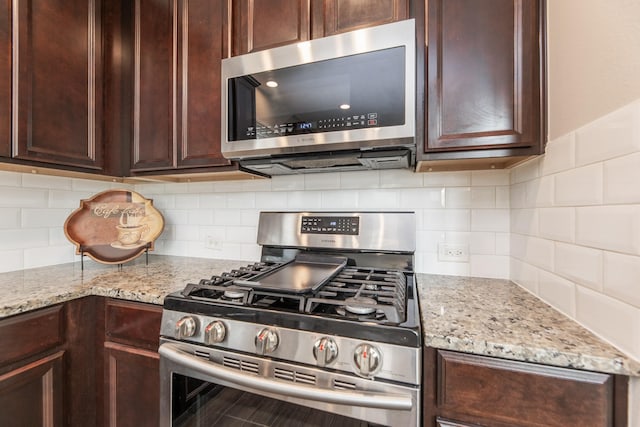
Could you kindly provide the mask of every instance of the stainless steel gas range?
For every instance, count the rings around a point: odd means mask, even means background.
[[[161,373],[161,426],[259,425],[267,426],[308,425],[355,425],[420,426],[421,336],[413,263],[415,247],[415,215],[408,212],[261,212],[257,240],[262,247],[261,262],[188,284],[183,291],[172,294],[165,299],[161,331],[160,359]]]

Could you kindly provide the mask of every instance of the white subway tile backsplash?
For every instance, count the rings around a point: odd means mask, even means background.
[[[21,187],[21,182],[22,174],[12,172],[0,171],[0,187],[4,186],[11,187]],[[0,195],[2,190],[0,188]]]
[[[575,206],[594,205],[601,204],[603,200],[603,166],[601,162],[591,165],[559,173],[555,175],[555,205],[564,206]]]
[[[100,181],[96,181],[84,179],[71,179],[71,187],[72,191],[77,192],[86,193],[88,196],[105,191],[113,189],[113,182]],[[121,183],[117,183],[119,188],[120,187],[132,190],[134,188],[130,185]]]
[[[286,207],[289,209],[308,210],[321,208],[321,191],[295,191],[287,193],[287,203]]]
[[[424,252],[437,253],[438,251],[438,244],[446,241],[446,233],[442,231],[419,230],[416,234],[416,251],[419,252],[426,253]]]
[[[198,194],[199,200],[198,204],[200,208],[205,209],[222,209],[227,207],[227,197],[226,193],[209,193],[205,194]]]
[[[553,271],[554,261],[554,245],[552,241],[533,237],[531,237],[526,240],[525,249],[525,254],[523,259],[533,265],[549,271]]]
[[[510,256],[490,255],[470,255],[470,261],[471,267],[470,272],[471,276],[505,279],[509,279],[510,263]]]
[[[539,232],[538,223],[538,210],[534,209],[511,209],[510,214],[511,223],[510,224],[512,232],[522,234],[533,236],[537,236]]]
[[[187,221],[181,224],[194,225],[214,225],[213,216],[213,211],[203,210],[188,210],[187,213]],[[182,223],[174,223],[177,225]]]
[[[255,208],[262,210],[280,210],[284,209],[287,205],[287,192],[268,192],[264,193],[255,193]]]
[[[13,229],[21,227],[21,209],[17,208],[0,208],[0,229]]]
[[[495,205],[496,208],[511,208],[510,195],[510,188],[507,186],[496,186],[495,189],[496,196]]]
[[[533,158],[518,166],[518,167],[511,170],[511,174],[510,176],[512,184],[524,182],[532,180],[539,177],[539,158]]]
[[[343,191],[321,191],[321,205],[322,209],[333,210],[356,210],[358,207],[359,196],[358,192],[354,191],[347,192]]]
[[[510,255],[510,233],[495,233],[495,255]]]
[[[48,200],[49,198],[47,190],[39,189],[11,188],[13,187],[0,187],[0,207],[38,208],[46,208],[48,205]]]
[[[496,233],[492,232],[471,232],[469,240],[470,248],[469,250],[471,254],[477,254],[492,255],[496,254]],[[508,234],[506,233],[499,233],[502,234]],[[508,255],[506,254],[500,254],[503,255]]]
[[[53,176],[44,175],[38,174],[23,174],[22,181],[22,187],[27,188],[31,187],[32,188],[57,189],[72,190],[72,179],[68,178]]]
[[[48,246],[49,242],[49,232],[47,228],[35,228],[31,229],[27,228],[22,228],[20,229],[0,229],[0,251],[35,248]]]
[[[640,255],[640,205],[617,205],[613,206],[576,207],[576,242],[581,245],[633,254]]]
[[[50,190],[49,193],[48,208],[60,208],[79,209],[81,200],[87,200],[94,195],[89,192],[62,190]]]
[[[75,261],[73,245],[69,244],[68,245],[58,246],[53,246],[30,248],[24,250],[24,268],[32,268],[56,264],[61,264]]]
[[[152,195],[166,194],[166,188],[165,184],[157,183],[147,183],[145,184],[139,184],[135,186],[135,191],[147,198]],[[170,183],[166,185],[171,185]]]
[[[54,246],[60,246],[71,243],[65,234],[63,228],[59,227],[53,227],[49,229],[49,245]]]
[[[510,177],[511,171],[507,169],[503,169],[501,170],[487,170],[471,171],[471,185],[475,187],[478,186],[508,186],[510,183]]]
[[[64,224],[67,218],[72,211],[71,209],[22,209],[22,217],[21,219],[22,227],[32,228],[45,227],[62,227]]]
[[[303,176],[304,182],[304,186],[305,190],[321,190],[340,189],[340,174],[325,174],[313,173],[311,174],[307,174]]]
[[[240,221],[241,225],[246,226],[256,226],[259,221],[259,211],[257,210],[246,209],[240,211]]]
[[[12,271],[19,270],[24,268],[24,250],[0,250],[0,273]],[[0,183],[2,179],[2,176],[0,176]]]
[[[444,208],[447,201],[445,192],[452,189],[436,188],[414,188],[412,189],[404,189],[398,190],[400,199],[400,207],[404,209],[417,209],[440,208]]]
[[[610,342],[629,354],[633,357],[640,358],[640,309],[586,288],[577,287],[576,316],[577,320],[599,335],[605,338]]]
[[[186,241],[197,240],[204,238],[204,237],[200,232],[200,227],[196,225],[174,225],[175,235],[174,239],[178,240],[182,240]]]
[[[340,184],[342,189],[374,189],[380,187],[380,171],[374,170],[369,171],[343,172],[339,173],[340,179]]]
[[[407,209],[407,207],[399,204],[399,190],[361,190],[358,192],[359,208],[366,209],[379,209],[398,210]],[[416,202],[421,203],[421,200]]]
[[[427,253],[422,255],[422,271],[428,271],[434,274],[452,275],[461,276],[470,276],[470,263],[466,262],[443,262],[438,260],[438,253]]]
[[[227,208],[255,208],[255,194],[251,192],[246,193],[228,193],[226,199],[227,197]]]
[[[575,208],[571,207],[560,207],[556,208],[543,208],[538,210],[539,226],[539,236],[551,240],[573,243],[575,239]]]
[[[509,207],[513,209],[521,209],[529,207],[526,203],[526,192],[527,182],[512,184],[509,189]]]
[[[540,175],[544,176],[575,168],[575,133],[571,132],[555,140],[548,142],[545,149],[546,153],[540,160]]]
[[[423,182],[423,178],[421,175],[408,170],[401,169],[399,170],[380,170],[380,188],[407,188],[420,187]]]
[[[550,176],[547,176],[529,181],[526,184],[526,194],[525,203],[527,207],[546,207],[553,206],[554,200],[554,179]]]
[[[296,175],[283,175],[279,176],[275,176],[271,178],[271,187],[273,191],[287,191],[304,190],[304,180],[300,176]]]
[[[471,231],[486,231],[505,232],[509,232],[510,228],[510,218],[509,209],[471,209]]]
[[[604,292],[609,295],[622,301],[633,305],[640,309],[640,257],[620,254],[611,252],[604,252]]]
[[[563,243],[555,243],[554,272],[568,279],[598,291],[602,291],[603,275],[603,252],[595,249]]]
[[[640,153],[637,153],[611,160],[604,163],[604,203],[609,204],[617,204],[640,203]]]
[[[212,224],[216,226],[225,226],[242,225],[242,217],[238,214],[238,210],[234,209],[214,209],[209,211],[213,217]]]
[[[518,259],[512,257],[510,264],[510,272],[511,280],[528,290],[532,293],[536,295],[538,294],[538,269],[531,265]]]
[[[572,282],[547,271],[538,270],[538,295],[548,303],[557,309],[571,317],[575,317],[575,284]]]
[[[636,103],[613,112],[581,128],[576,131],[576,165],[581,166],[640,151],[640,103]]]
[[[177,209],[167,209],[162,212],[164,217],[165,222],[171,225],[182,224],[189,224],[189,211],[185,210]]]
[[[188,186],[188,193],[192,194],[211,193],[214,191],[214,182],[189,182],[187,186]]]
[[[497,188],[505,188],[503,187],[472,187],[470,193],[470,206],[473,208],[496,208],[496,192]],[[502,208],[508,208],[508,204],[507,206],[499,206]]]
[[[471,172],[429,172],[421,174],[423,179],[423,186],[428,187],[446,187],[469,186],[471,185]]]
[[[236,243],[255,243],[257,236],[257,223],[256,226],[234,226],[226,227],[226,241]]]
[[[179,208],[184,209],[195,209],[199,207],[199,198],[197,194],[176,194],[175,197],[175,203]]]
[[[423,212],[423,229],[426,230],[453,231],[470,231],[470,221],[471,213],[469,209],[425,209]]]

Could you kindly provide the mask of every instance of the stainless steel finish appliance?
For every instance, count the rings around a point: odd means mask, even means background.
[[[393,23],[225,59],[222,64],[222,152],[225,157],[239,161],[244,168],[270,175],[343,170],[400,168],[412,166],[415,156],[416,64],[414,19]]]
[[[415,215],[409,212],[261,212],[257,242],[262,245],[261,262],[187,285],[184,290],[167,296],[164,306],[159,350],[161,371],[161,426],[224,425],[232,421],[270,425],[357,425],[420,426],[420,395],[422,342],[413,267],[415,244]]]

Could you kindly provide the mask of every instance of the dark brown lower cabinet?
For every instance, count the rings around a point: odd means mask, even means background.
[[[442,427],[488,426],[503,427],[561,426],[602,427],[627,425],[627,377],[532,364],[440,350],[428,349],[425,353],[424,376],[424,425]]]
[[[104,354],[104,384],[103,388],[104,426],[133,427],[155,427],[159,425],[159,357],[157,352],[159,337],[162,307],[155,305],[110,299],[101,300],[103,304],[104,322],[103,336]]]

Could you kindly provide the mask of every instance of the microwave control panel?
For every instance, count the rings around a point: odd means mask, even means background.
[[[309,216],[305,217],[302,217],[300,234],[331,234],[354,235],[358,235],[360,226],[360,218],[351,216],[345,217],[330,216],[332,217],[323,216],[319,217],[315,216]]]
[[[308,121],[302,121],[290,123],[277,123],[272,125],[258,124],[255,127],[251,126],[247,127],[246,136],[250,138],[269,138],[300,134],[327,132],[375,127],[379,127],[379,115],[375,112],[369,112],[369,113],[326,118]]]

